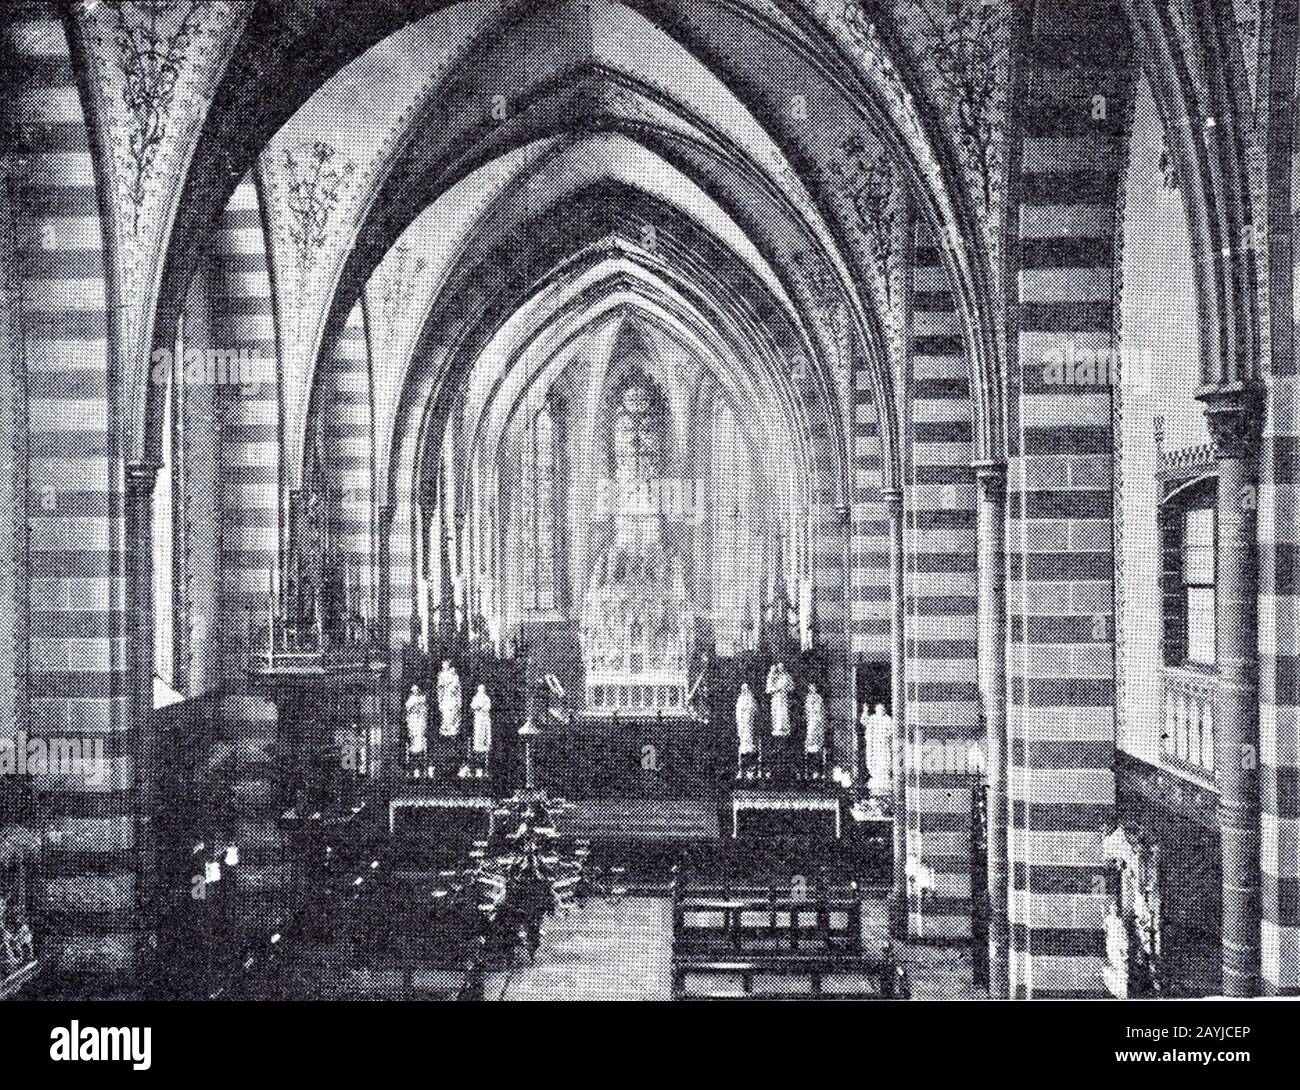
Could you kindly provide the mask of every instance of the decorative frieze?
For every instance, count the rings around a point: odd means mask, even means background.
[[[892,271],[896,248],[897,192],[899,181],[888,154],[873,141],[859,133],[849,136],[842,142],[837,160],[833,162],[832,170],[844,196],[853,208],[856,224],[867,242],[884,295],[887,308],[892,302]]]

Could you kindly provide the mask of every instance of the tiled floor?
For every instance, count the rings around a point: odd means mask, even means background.
[[[907,967],[913,999],[922,1000],[969,1000],[987,998],[986,992],[976,990],[973,984],[972,950],[969,946],[939,946],[895,944],[895,959]],[[885,944],[888,927],[887,907],[883,901],[864,902],[864,929],[868,946],[874,948]]]
[[[544,929],[541,948],[534,964],[523,963],[510,974],[494,974],[487,983],[487,997],[511,1000],[635,1000],[670,998],[671,903],[664,897],[628,897],[616,901],[590,900],[569,914],[551,918]]]

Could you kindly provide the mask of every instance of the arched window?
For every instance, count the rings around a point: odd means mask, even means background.
[[[521,597],[524,609],[539,612],[552,612],[556,607],[557,504],[556,427],[551,407],[545,404],[533,417],[524,443],[521,488],[521,503],[523,562]]]
[[[1165,662],[1171,666],[1188,665],[1213,668],[1217,661],[1215,616],[1216,610],[1215,523],[1211,489],[1201,485],[1167,504],[1162,512],[1162,531],[1164,540]]]
[[[1217,482],[1211,474],[1198,479],[1172,482],[1172,490],[1161,508],[1160,521],[1163,557],[1164,641],[1162,755],[1176,766],[1190,766],[1212,774],[1215,767],[1215,668],[1217,663],[1216,588],[1216,523],[1214,505]]]
[[[1182,610],[1185,621],[1186,641],[1185,654],[1188,661],[1204,665],[1213,665],[1216,661],[1216,637],[1215,614],[1216,599],[1214,543],[1215,537],[1214,511],[1209,508],[1197,508],[1183,513],[1182,532]]]

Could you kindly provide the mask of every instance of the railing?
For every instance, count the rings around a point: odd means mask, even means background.
[[[1216,454],[1213,444],[1202,444],[1202,445],[1161,452],[1160,468],[1164,472],[1208,471],[1213,469],[1216,463]]]
[[[1215,775],[1216,679],[1214,674],[1189,668],[1165,667],[1162,672],[1161,722],[1162,754],[1173,767],[1188,769],[1213,781]]]
[[[250,666],[253,670],[286,672],[367,665],[381,653],[382,645],[376,633],[359,628],[349,633],[346,642],[334,643],[324,640],[315,628],[288,625],[280,619],[273,625],[250,626]]]

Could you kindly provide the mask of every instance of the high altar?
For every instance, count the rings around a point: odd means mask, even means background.
[[[609,442],[612,483],[604,492],[609,505],[594,530],[608,540],[593,566],[584,604],[581,634],[586,714],[594,715],[683,717],[690,713],[689,666],[692,660],[695,620],[689,604],[681,549],[666,531],[659,483],[667,478],[667,411],[660,393],[647,381],[632,376],[622,390]]]

